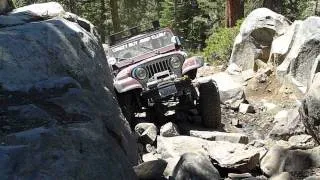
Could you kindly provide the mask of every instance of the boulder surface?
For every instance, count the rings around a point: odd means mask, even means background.
[[[135,179],[135,174],[132,167],[137,164],[137,147],[128,123],[124,119],[112,92],[112,80],[103,49],[98,37],[82,27],[76,22],[72,22],[63,18],[64,12],[61,5],[54,3],[37,4],[18,9],[4,16],[0,16],[0,117],[1,121],[0,132],[1,145],[0,150],[0,179],[117,179]],[[48,15],[46,22],[36,14],[44,12]],[[33,17],[32,22],[23,18]],[[92,28],[92,24],[86,24]]]

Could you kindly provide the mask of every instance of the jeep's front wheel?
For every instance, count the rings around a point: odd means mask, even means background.
[[[125,93],[117,93],[117,97],[118,101],[119,104],[121,109],[124,116],[131,126],[133,125],[133,120],[135,116],[134,115],[135,111],[135,107],[133,97],[133,93],[127,92]]]
[[[220,101],[220,97],[218,88],[215,83],[211,80],[207,82],[200,83],[199,90],[200,95],[199,102],[199,109],[202,120],[202,124],[206,127],[209,128],[217,129],[221,127],[221,116]]]

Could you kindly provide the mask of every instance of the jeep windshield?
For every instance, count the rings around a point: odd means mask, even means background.
[[[140,56],[144,54],[153,52],[155,53],[159,53],[155,50],[174,44],[173,43],[170,39],[174,36],[171,32],[167,31],[163,31],[155,33],[146,35],[139,35],[125,41],[125,42],[115,46],[111,47],[111,50],[112,56],[116,58],[118,62],[124,60],[131,59],[135,57]]]

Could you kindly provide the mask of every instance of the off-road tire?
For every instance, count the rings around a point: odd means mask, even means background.
[[[131,126],[133,126],[133,121],[135,116],[134,115],[135,111],[135,107],[133,98],[133,94],[129,92],[125,93],[117,93],[117,99],[121,109],[124,116]]]
[[[205,127],[210,128],[217,129],[221,127],[221,114],[220,101],[220,97],[218,88],[213,80],[209,80],[211,81],[201,83],[199,86],[199,91],[200,95],[199,100],[199,109],[202,120],[202,123]]]

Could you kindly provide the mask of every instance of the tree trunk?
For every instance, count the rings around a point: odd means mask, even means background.
[[[263,3],[263,7],[265,7],[269,9],[278,13],[282,13],[283,9],[283,4],[282,0],[264,0]]]
[[[113,26],[114,33],[116,33],[120,31],[121,31],[120,22],[120,20],[118,12],[118,0],[110,0],[111,13]]]
[[[226,11],[226,26],[228,27],[232,27],[236,25],[236,21],[244,17],[244,0],[227,0]]]
[[[106,14],[106,7],[105,0],[100,0],[101,6],[100,12],[101,10],[100,18],[100,22],[99,27],[100,25],[99,31],[101,32],[99,32],[101,37],[102,43],[105,43],[106,33],[106,23],[105,25],[107,17]]]
[[[314,15],[319,16],[320,14],[318,10],[319,2],[318,0],[316,2]]]

